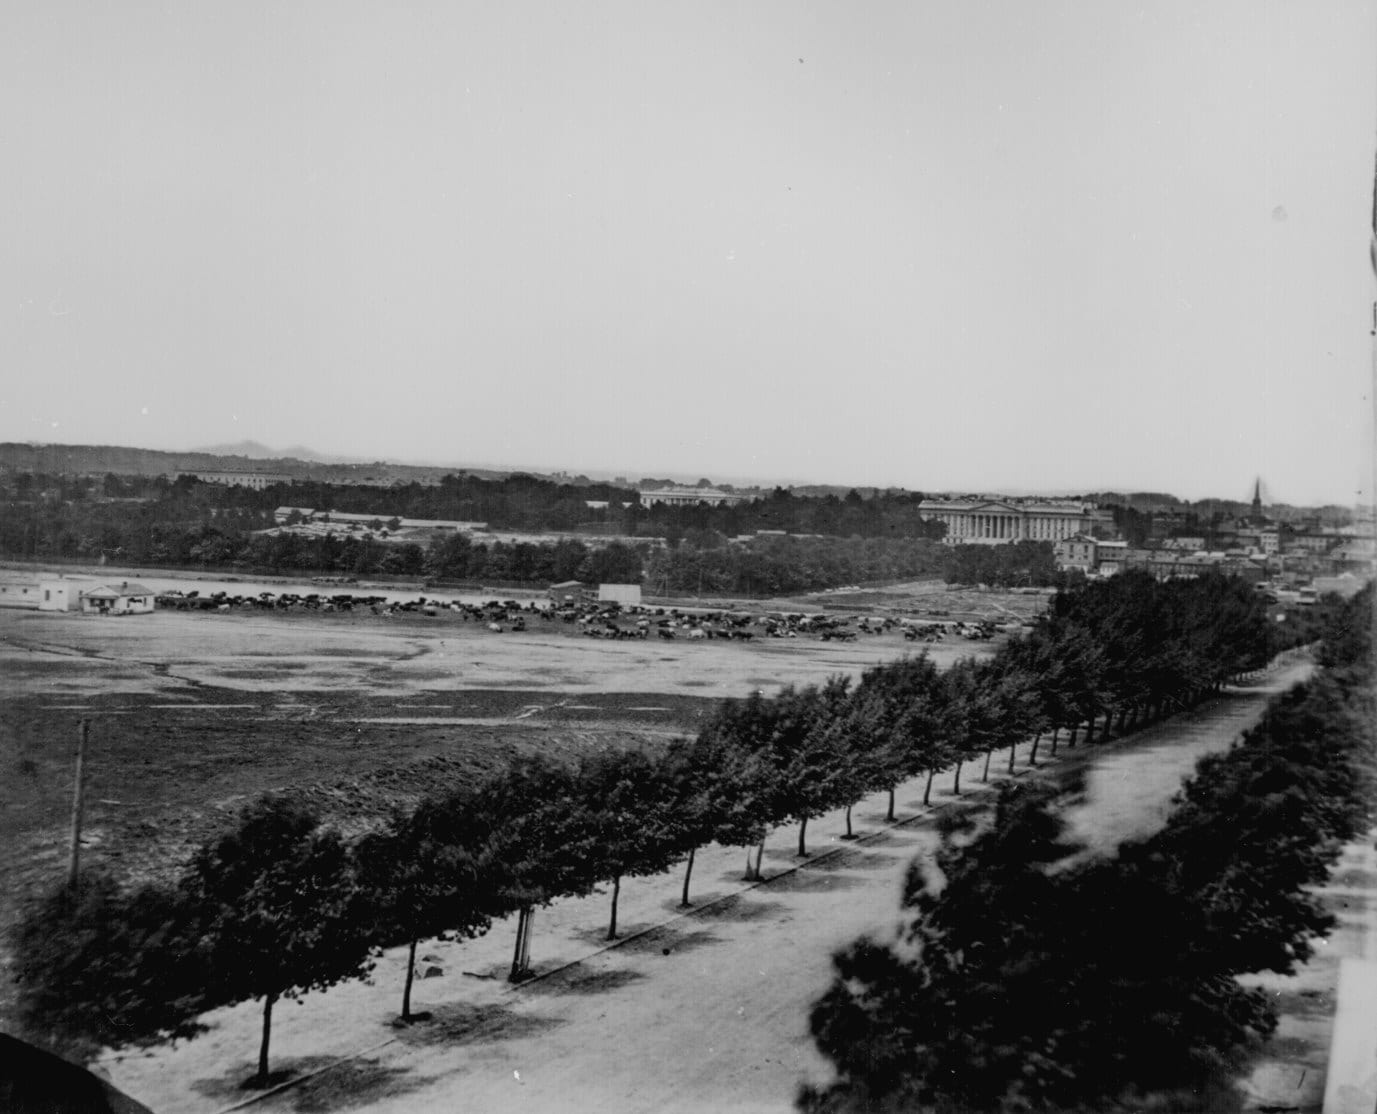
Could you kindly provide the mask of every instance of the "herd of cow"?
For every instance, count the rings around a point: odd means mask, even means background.
[[[898,629],[906,640],[933,642],[952,636],[973,640],[989,640],[1000,628],[992,622],[918,622],[909,619],[778,612],[755,614],[737,611],[699,610],[588,602],[552,607],[534,601],[492,600],[477,604],[421,597],[401,602],[374,595],[262,592],[257,595],[231,595],[222,591],[202,596],[196,590],[158,595],[159,608],[227,612],[234,610],[349,612],[365,608],[372,614],[387,618],[399,614],[456,615],[462,620],[482,623],[493,633],[526,631],[528,618],[576,626],[584,636],[604,639],[719,640],[747,642],[758,636],[768,638],[812,637],[824,641],[852,641],[863,635],[880,635]]]

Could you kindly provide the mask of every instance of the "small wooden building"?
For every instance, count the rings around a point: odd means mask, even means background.
[[[81,599],[83,612],[119,615],[153,612],[155,605],[155,596],[151,589],[136,583],[125,581],[118,585],[104,585],[82,592]]]

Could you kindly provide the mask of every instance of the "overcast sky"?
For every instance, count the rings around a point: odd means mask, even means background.
[[[8,5],[0,42],[0,439],[185,448],[244,439],[370,458],[960,490],[1148,489],[1246,499],[1257,474],[1278,501],[1354,503],[1370,483],[1373,277],[1368,254],[1377,98],[1377,0],[1157,2],[577,3],[25,2]]]

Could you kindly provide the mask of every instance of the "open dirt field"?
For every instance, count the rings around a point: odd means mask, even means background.
[[[168,611],[118,618],[0,608],[0,893],[0,931],[14,919],[19,897],[59,880],[64,870],[77,724],[90,720],[83,858],[138,876],[166,872],[259,792],[292,788],[347,828],[449,782],[479,776],[529,749],[568,755],[597,746],[656,745],[675,734],[693,732],[720,699],[851,675],[915,649],[894,632],[843,643],[812,640],[612,641],[582,637],[573,626],[533,618],[528,632],[498,634],[453,615],[232,611],[227,613]],[[927,647],[938,663],[989,652],[998,644],[957,641]],[[215,581],[196,581],[205,592],[217,590]]]

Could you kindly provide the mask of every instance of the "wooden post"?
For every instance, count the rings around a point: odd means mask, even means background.
[[[70,888],[75,888],[78,879],[84,788],[84,757],[88,738],[89,726],[88,720],[82,719],[79,725],[79,736],[76,760],[74,797],[72,810],[70,847],[68,877],[67,881]]]

